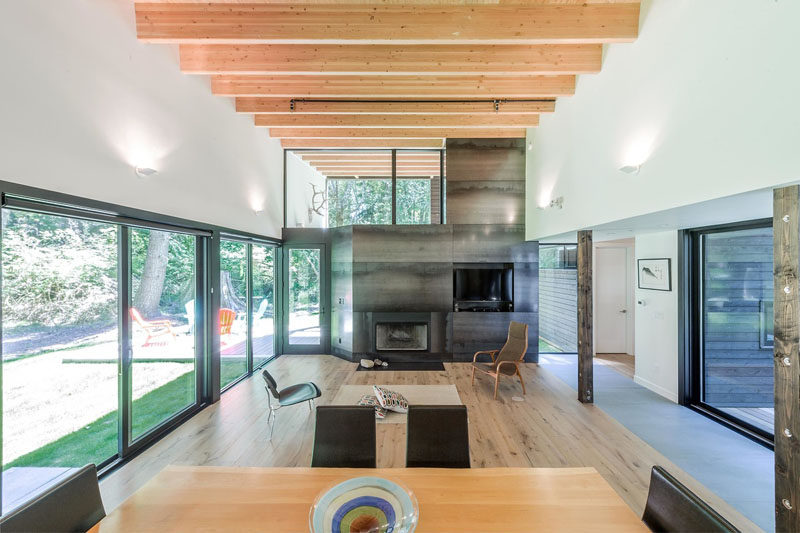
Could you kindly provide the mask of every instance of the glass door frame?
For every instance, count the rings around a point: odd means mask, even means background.
[[[774,447],[774,436],[705,402],[703,398],[703,333],[704,261],[703,236],[710,234],[764,228],[772,228],[774,221],[770,218],[698,228],[683,231],[683,238],[679,242],[683,258],[679,257],[679,263],[685,278],[683,294],[679,296],[679,303],[684,310],[680,324],[684,331],[682,369],[679,368],[679,403],[704,415],[737,432],[769,448]]]
[[[119,241],[120,252],[118,285],[121,289],[119,301],[120,313],[120,376],[119,391],[120,397],[119,410],[120,438],[118,457],[125,458],[150,445],[192,416],[201,408],[203,402],[205,377],[204,371],[206,310],[205,283],[206,270],[204,250],[206,237],[195,234],[195,308],[194,317],[195,395],[194,402],[181,409],[135,438],[132,434],[132,414],[133,404],[132,389],[133,371],[132,322],[129,309],[133,306],[132,273],[132,253],[130,230],[136,226],[123,225],[119,226]],[[141,228],[164,232],[163,228],[156,229],[143,226]]]
[[[327,245],[323,243],[309,243],[295,242],[290,244],[284,243],[281,249],[281,275],[280,279],[281,291],[281,354],[309,354],[328,353],[330,349],[330,343],[329,326],[330,322],[328,300],[329,302],[329,290]],[[314,249],[319,250],[320,258],[320,344],[289,344],[290,305],[289,290],[289,264],[291,260],[291,253],[292,249]]]

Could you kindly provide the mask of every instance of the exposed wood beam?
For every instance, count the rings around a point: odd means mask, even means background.
[[[536,127],[539,123],[539,115],[436,115],[432,116],[418,115],[283,115],[257,114],[255,118],[255,125],[261,127],[296,127],[341,128],[458,128],[492,127],[503,128]]]
[[[264,43],[315,43],[382,44],[473,43],[494,44],[605,43],[633,41],[638,35],[639,1],[627,3],[601,3],[565,4],[556,2],[488,5],[418,5],[376,4],[299,4],[264,3],[242,4],[216,3],[178,3],[172,4],[137,2],[135,6],[137,34],[142,41],[169,43]]]
[[[800,531],[800,312],[800,285],[797,280],[800,275],[800,186],[794,185],[774,190],[773,207],[774,257],[774,361],[775,507],[775,531]]]
[[[439,149],[443,148],[443,139],[405,139],[401,138],[393,139],[348,139],[344,138],[338,139],[296,139],[284,138],[280,140],[283,148],[314,148],[337,149],[380,148],[384,149],[401,148],[420,148]]]
[[[575,93],[575,75],[545,76],[390,76],[383,75],[369,76],[293,76],[211,76],[212,93],[223,96],[264,96],[298,98],[306,97],[323,98],[345,97],[350,98],[531,98],[567,96]]]
[[[523,101],[499,101],[496,107],[491,100],[471,101],[351,101],[344,100],[336,101],[313,101],[295,100],[293,111],[291,107],[291,98],[250,97],[237,97],[236,102],[236,112],[260,114],[377,114],[385,115],[392,114],[421,114],[425,115],[452,114],[467,114],[471,115],[482,114],[494,115],[501,114],[536,114],[555,111],[555,100]]]
[[[182,72],[192,74],[224,74],[269,75],[292,74],[440,74],[499,74],[512,75],[520,73],[533,74],[583,74],[600,72],[602,58],[602,44],[527,45],[291,45],[180,45],[180,64]]]
[[[356,128],[352,129],[342,128],[269,128],[269,135],[274,138],[293,138],[297,139],[332,138],[413,138],[421,139],[442,138],[524,138],[526,133],[524,128],[503,129],[479,128],[470,129],[466,128],[449,129],[445,128]]]
[[[577,231],[577,305],[578,339],[578,400],[583,403],[593,403],[593,310],[592,240],[592,231]]]
[[[379,163],[388,164],[391,160],[391,155],[387,158],[380,155],[344,154],[326,154],[324,153],[317,156],[310,154],[305,154],[301,155],[303,160],[314,164],[326,164],[330,165],[339,164],[374,164]],[[422,164],[426,163],[431,164],[439,162],[439,153],[433,153],[429,155],[424,153],[416,153],[412,154],[398,154],[398,162],[413,164]]]
[[[333,168],[325,166],[314,166],[319,172],[344,174],[355,173],[378,172],[386,172],[391,173],[391,167],[335,167]],[[425,174],[438,173],[439,169],[438,167],[421,168],[411,169],[397,169],[397,173],[404,172],[410,174]]]

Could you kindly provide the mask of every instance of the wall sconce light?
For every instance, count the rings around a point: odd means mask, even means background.
[[[563,195],[552,200],[547,204],[543,206],[538,206],[538,209],[543,209],[541,210],[552,208],[562,209],[564,201]]]
[[[638,174],[640,170],[641,166],[641,164],[637,165],[625,165],[619,168],[620,171],[627,174]]]
[[[148,177],[157,174],[158,171],[152,168],[148,167],[142,167],[136,166],[138,167],[134,167],[135,174],[141,178]]]
[[[256,216],[260,216],[263,212],[263,209],[254,209],[253,211]]]

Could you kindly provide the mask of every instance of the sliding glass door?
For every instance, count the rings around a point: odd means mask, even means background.
[[[5,512],[30,498],[71,468],[80,467],[88,463],[105,464],[117,457],[119,443],[118,419],[120,410],[118,395],[120,360],[119,328],[118,243],[120,228],[114,225],[45,214],[3,209],[2,227],[2,465],[3,507]]]
[[[248,243],[229,240],[222,240],[220,244],[220,295],[219,328],[221,369],[220,370],[220,387],[224,388],[244,375],[248,372],[247,350],[249,330],[248,325],[249,294]]]
[[[275,311],[275,247],[265,244],[248,242],[241,240],[222,239],[220,245],[220,293],[219,329],[221,370],[220,388],[223,389],[267,362],[275,353],[274,315]]]
[[[252,335],[253,367],[257,368],[265,363],[275,355],[275,305],[276,301],[275,270],[276,247],[257,244],[252,244],[252,317],[251,321]]]
[[[196,237],[172,232],[136,228],[130,230],[132,303],[128,317],[131,322],[131,436],[134,440],[197,401],[196,380],[196,330],[195,326],[196,304]]]
[[[696,311],[693,316],[692,383],[692,401],[700,407],[752,433],[771,439],[774,432],[773,311],[773,237],[771,220],[741,225],[692,232],[694,272],[692,288]]]

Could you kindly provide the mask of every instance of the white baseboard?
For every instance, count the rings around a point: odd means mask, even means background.
[[[677,394],[672,392],[661,386],[651,382],[650,381],[640,377],[639,375],[634,375],[634,382],[645,387],[677,404],[678,402]]]

